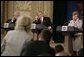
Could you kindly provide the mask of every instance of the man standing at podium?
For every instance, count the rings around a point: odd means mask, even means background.
[[[34,22],[36,24],[41,24],[43,27],[43,25],[47,27],[50,31],[52,27],[50,26],[52,26],[51,21],[49,17],[45,17],[41,11],[40,10],[37,14],[36,18]],[[41,31],[42,30],[38,30],[39,34]]]
[[[10,19],[7,20],[6,23],[9,23],[9,27],[12,26],[15,26],[15,23],[17,19],[20,15],[20,13],[21,12],[17,11],[14,13],[14,17]],[[11,28],[14,29],[14,28],[15,27]],[[13,25],[11,25],[11,24],[12,24]]]
[[[41,11],[40,10],[37,14],[35,21],[32,23],[43,25],[41,26],[44,30],[44,26],[50,30],[51,30],[52,26],[51,21],[49,17],[45,17]],[[37,29],[33,32],[37,34],[37,41],[39,37],[39,35],[42,29]]]
[[[41,11],[40,10],[37,14],[36,19],[34,22],[36,24],[40,24],[45,26],[49,29],[51,29],[51,21],[49,17],[45,17]]]

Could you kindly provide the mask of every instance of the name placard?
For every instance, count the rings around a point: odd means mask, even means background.
[[[62,31],[68,31],[68,26],[62,26],[61,32]]]
[[[9,23],[4,23],[4,28],[8,28],[9,27]]]
[[[31,29],[36,29],[36,24],[31,24]]]

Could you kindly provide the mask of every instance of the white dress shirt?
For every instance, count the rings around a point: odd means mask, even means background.
[[[74,39],[73,41],[73,50],[76,51],[80,50],[81,45],[80,47],[81,43],[81,37],[80,36],[76,37],[75,41]],[[75,22],[72,20],[70,22],[68,25],[68,26],[72,26],[76,27],[80,29],[82,28],[82,23],[83,25],[82,20],[77,19]],[[76,32],[76,34],[77,34],[77,33]]]
[[[79,29],[82,28],[82,21],[78,19],[74,22],[72,19],[68,25],[69,26],[73,26],[79,28]]]
[[[41,21],[43,24],[43,17],[41,17]]]

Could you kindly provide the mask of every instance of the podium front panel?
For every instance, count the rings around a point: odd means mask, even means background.
[[[76,32],[81,31],[77,28],[72,26],[68,26],[67,29],[66,33],[67,32]],[[57,26],[56,31],[60,32],[64,32],[66,31],[62,31],[62,26]]]

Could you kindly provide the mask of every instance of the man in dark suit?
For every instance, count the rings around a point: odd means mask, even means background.
[[[37,14],[36,19],[34,22],[36,24],[40,24],[45,26],[49,28],[47,29],[51,29],[52,23],[51,25],[51,21],[49,17],[45,17],[41,11],[40,10]]]
[[[6,23],[9,23],[9,27],[10,29],[8,30],[14,29],[16,21],[20,15],[20,13],[21,12],[17,11],[14,13],[14,17],[10,19],[7,20]]]
[[[8,23],[9,23],[9,28],[11,28],[7,30],[13,30],[15,26],[16,19],[14,18],[11,19],[9,19],[5,22]]]
[[[42,24],[40,25],[47,27],[50,31],[52,27],[51,21],[49,17],[45,17],[41,11],[40,10],[37,14],[36,19],[33,23],[38,24]],[[38,34],[42,31],[39,29],[36,30]]]

